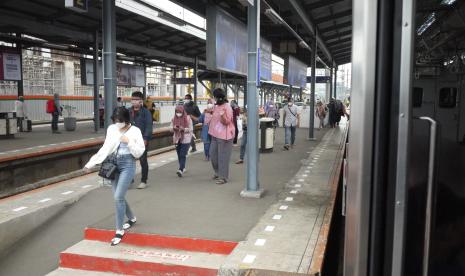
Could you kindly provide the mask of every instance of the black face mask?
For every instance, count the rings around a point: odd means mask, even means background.
[[[221,105],[225,103],[225,99],[222,97],[220,98],[216,98],[216,103],[217,105]]]

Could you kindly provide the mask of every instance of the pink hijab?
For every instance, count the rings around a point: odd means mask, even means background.
[[[188,118],[183,105],[177,105],[175,109],[175,114],[174,118],[172,120],[173,128],[174,132],[173,141],[176,144],[183,137],[184,133],[184,129],[189,127],[189,123]],[[176,117],[176,113],[180,113],[184,114],[180,117]],[[176,128],[177,125],[180,128]]]

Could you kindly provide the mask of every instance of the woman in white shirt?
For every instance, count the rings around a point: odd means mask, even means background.
[[[111,242],[112,246],[119,244],[124,235],[125,231],[131,227],[136,223],[136,218],[133,214],[125,198],[126,193],[134,177],[136,170],[136,158],[138,158],[145,152],[145,145],[140,129],[131,125],[129,111],[123,107],[119,107],[114,110],[112,117],[114,123],[108,127],[105,141],[102,147],[89,161],[85,166],[85,169],[90,169],[96,165],[102,163],[110,154],[116,154],[117,166],[119,173],[112,182],[112,188],[116,205],[116,231],[115,236]],[[126,214],[128,221],[124,224],[124,218]]]

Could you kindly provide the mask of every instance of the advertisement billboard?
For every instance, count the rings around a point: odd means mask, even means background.
[[[287,84],[298,87],[305,88],[307,79],[307,65],[300,61],[296,58],[292,56],[288,56],[288,57],[289,58],[285,59],[284,74],[284,82]]]
[[[0,80],[6,80],[17,81],[21,80],[21,58],[19,53],[1,52],[0,53]]]
[[[125,64],[117,63],[116,67],[117,79],[117,85],[122,86],[145,87],[145,74],[144,67]],[[93,60],[85,59],[81,59],[81,81],[82,85],[93,85],[94,83]],[[103,73],[102,68],[101,61],[99,61],[98,68],[98,73],[99,85],[103,85]]]

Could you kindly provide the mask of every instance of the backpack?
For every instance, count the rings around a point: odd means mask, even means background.
[[[342,102],[340,101],[336,101],[336,105],[335,107],[336,113],[337,115],[341,115],[342,116],[344,114],[343,109]]]
[[[49,99],[46,104],[46,113],[52,113],[56,111],[55,103],[53,99]]]

